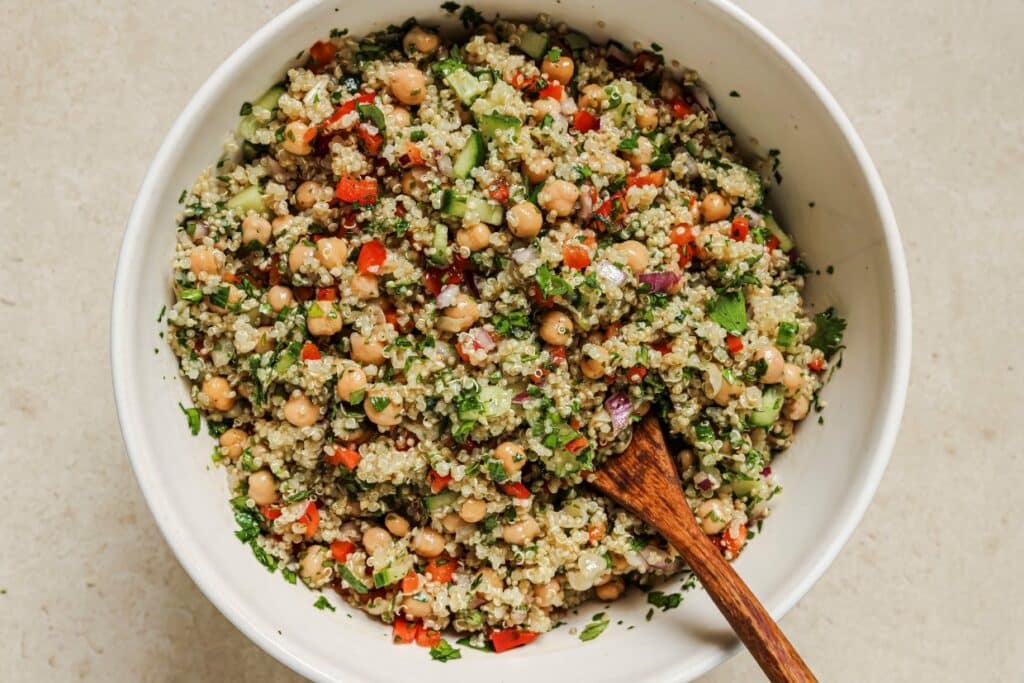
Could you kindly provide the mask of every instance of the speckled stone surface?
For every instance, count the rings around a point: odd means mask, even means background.
[[[252,645],[204,599],[171,555],[142,500],[123,451],[111,396],[108,351],[108,308],[117,249],[131,202],[159,142],[186,101],[217,64],[258,27],[286,6],[285,0],[175,3],[153,1],[60,3],[5,0],[0,30],[0,132],[6,151],[0,174],[0,472],[5,485],[0,525],[0,680],[289,681],[296,677]],[[863,523],[827,574],[784,620],[784,627],[823,681],[1021,681],[1024,676],[1024,596],[1019,579],[1024,543],[1018,522],[1024,413],[1024,365],[1019,352],[1024,295],[1020,274],[1024,220],[1018,205],[1024,173],[1024,4],[1017,0],[824,3],[814,0],[744,0],[741,4],[795,49],[830,87],[864,138],[889,189],[907,249],[914,296],[914,364],[905,421],[892,463]],[[710,682],[757,680],[756,667],[744,652],[705,678]]]

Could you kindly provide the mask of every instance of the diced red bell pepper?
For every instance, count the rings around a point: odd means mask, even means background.
[[[416,644],[422,647],[432,648],[437,646],[441,639],[441,635],[440,631],[425,628],[421,625],[416,635]]]
[[[678,119],[683,119],[690,115],[692,111],[690,107],[682,97],[677,97],[672,100],[669,105],[672,115]]]
[[[358,465],[361,460],[361,456],[356,450],[349,448],[335,447],[331,454],[327,456],[328,463],[336,466],[340,464],[344,466],[349,470],[354,470]]]
[[[816,372],[820,372],[824,367],[824,360],[821,358],[814,358],[808,362],[808,367],[811,371]]]
[[[419,147],[411,141],[407,143],[406,153],[409,158],[409,164],[413,166],[421,166],[425,165],[425,160]]]
[[[742,216],[738,216],[732,220],[730,231],[730,236],[733,240],[740,241],[745,241],[749,234],[749,218]]]
[[[528,488],[520,482],[511,482],[502,485],[501,488],[505,494],[518,499],[525,499],[530,498],[531,494]]]
[[[550,98],[557,101],[561,101],[564,91],[563,85],[556,83],[549,83],[548,85],[539,91],[538,95],[539,99]]]
[[[452,475],[440,475],[435,470],[431,469],[428,475],[428,479],[430,484],[431,490],[434,494],[438,493],[445,489],[452,480]]]
[[[729,551],[734,555],[738,554],[743,547],[746,541],[748,533],[746,525],[741,524],[730,525],[721,533],[719,541],[722,548]]]
[[[634,172],[629,175],[626,183],[627,187],[641,187],[651,185],[659,187],[664,184],[666,176],[664,169],[661,169],[642,174]]]
[[[600,119],[590,112],[581,109],[574,114],[573,121],[573,128],[577,131],[583,133],[593,130],[599,129],[600,125]]]
[[[267,505],[262,505],[264,506],[260,506],[260,511],[263,517],[269,521],[276,519],[282,515],[282,511],[278,508]]]
[[[651,344],[651,348],[658,351],[663,354],[666,354],[671,352],[673,345],[673,341],[664,341]]]
[[[769,251],[773,251],[780,246],[780,241],[777,236],[771,235],[767,241],[765,246]]]
[[[374,204],[377,200],[377,180],[373,178],[369,178],[358,180],[349,176],[344,176],[339,181],[336,187],[336,195],[339,200],[349,203],[357,203],[362,206],[366,206]]]
[[[458,564],[456,560],[445,555],[432,559],[426,565],[425,572],[434,581],[441,583],[450,583],[457,568]]]
[[[379,151],[383,144],[384,140],[382,134],[370,132],[366,124],[360,124],[357,128],[357,134],[367,153],[371,155],[376,155]]]
[[[634,383],[640,382],[647,375],[647,369],[642,366],[638,365],[632,367],[626,372],[626,376],[629,382]]]
[[[316,344],[306,341],[302,348],[300,356],[303,361],[313,361],[321,359],[321,354]]]
[[[337,299],[337,289],[334,287],[323,287],[317,288],[316,297],[317,301],[333,301]]]
[[[562,346],[551,346],[549,349],[549,354],[553,363],[558,363],[565,362],[566,356],[566,349]]]
[[[674,228],[671,233],[670,238],[671,243],[677,245],[679,249],[679,263],[680,267],[686,267],[692,260],[696,253],[695,237],[692,227],[688,224],[683,224]]]
[[[572,453],[576,453],[584,449],[588,444],[588,440],[584,437],[578,437],[567,443],[565,447],[568,452]]]
[[[563,261],[566,266],[572,269],[579,270],[585,269],[591,262],[588,251],[582,246],[574,244],[568,244],[563,247]]]
[[[730,352],[735,355],[741,351],[744,347],[743,341],[740,337],[730,334],[726,335],[726,345]]]
[[[359,94],[339,106],[332,115],[321,124],[321,128],[328,129],[343,118],[346,115],[356,110],[357,104],[368,104],[373,102],[376,96],[374,92],[367,91]]]
[[[397,644],[408,644],[415,641],[419,628],[417,622],[408,621],[400,617],[396,617],[393,626],[393,642]]]
[[[381,267],[387,258],[387,250],[385,246],[381,241],[375,239],[364,244],[360,250],[357,259],[357,267],[360,273],[364,274],[377,275],[381,272]]]
[[[415,593],[419,586],[419,578],[414,570],[410,570],[408,574],[403,578],[400,585],[401,591],[405,594]]]
[[[500,182],[491,187],[489,194],[490,198],[499,203],[503,204],[509,200],[509,188],[507,184],[502,182]]]
[[[323,41],[318,41],[311,46],[309,51],[312,61],[319,66],[325,65],[332,60],[338,49],[331,42]]]
[[[492,632],[489,637],[496,653],[500,653],[518,647],[523,646],[532,642],[537,638],[538,633],[512,628]]]
[[[353,542],[340,540],[331,543],[330,550],[332,557],[337,563],[344,563],[349,555],[355,550],[355,546]]]
[[[296,521],[305,525],[305,532],[304,534],[306,538],[311,538],[315,533],[319,527],[320,519],[319,513],[315,503],[310,502],[307,506],[302,516]]]

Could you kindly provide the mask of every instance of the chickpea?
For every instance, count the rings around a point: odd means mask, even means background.
[[[732,509],[730,505],[724,501],[718,498],[714,498],[702,502],[697,509],[697,516],[700,521],[701,526],[706,535],[712,535],[720,532],[726,527],[730,520],[732,515]]]
[[[334,237],[320,239],[316,244],[316,258],[324,267],[330,270],[338,267],[345,263],[348,255],[348,246],[345,240]]]
[[[514,442],[503,442],[496,447],[494,453],[494,458],[501,462],[506,472],[510,475],[521,470],[527,462],[526,450],[520,445]]]
[[[300,390],[295,390],[286,402],[283,409],[283,413],[286,420],[295,427],[307,427],[315,424],[319,417],[319,410]]]
[[[274,347],[274,343],[272,334],[273,328],[270,326],[260,326],[257,331],[259,333],[254,351],[257,353],[262,354],[272,350]]]
[[[682,471],[685,472],[691,469],[695,465],[696,461],[694,452],[690,449],[683,449],[678,453],[678,458]]]
[[[580,363],[581,370],[585,377],[592,379],[600,379],[606,375],[606,364],[610,358],[609,354],[602,346],[597,346],[584,352],[584,356]]]
[[[563,85],[568,84],[574,73],[574,63],[571,57],[567,55],[562,55],[552,62],[546,55],[541,66],[541,71],[549,81],[557,81]]]
[[[372,337],[365,337],[359,333],[354,333],[350,336],[351,350],[351,358],[356,361],[364,364],[381,365],[384,361],[384,344]]]
[[[304,210],[313,207],[316,203],[322,186],[318,182],[310,180],[304,182],[298,186],[295,192],[295,203],[299,208]]]
[[[791,363],[785,363],[783,367],[781,380],[785,388],[785,392],[787,396],[793,396],[799,391],[803,384],[803,373],[799,366]]]
[[[456,241],[459,245],[467,248],[473,252],[479,251],[488,247],[490,243],[491,231],[487,225],[482,223],[474,223],[458,230],[456,234]]]
[[[523,162],[523,172],[532,184],[536,184],[540,183],[550,177],[554,169],[554,162],[549,158],[539,153],[533,155]]]
[[[541,212],[534,204],[525,201],[517,204],[510,208],[506,215],[506,220],[509,231],[516,237],[527,239],[531,239],[539,234],[543,220]]]
[[[485,567],[480,570],[479,574],[481,578],[481,585],[485,584],[495,591],[502,591],[504,587],[503,581],[498,573],[493,569],[489,567]]]
[[[767,367],[759,379],[766,384],[777,384],[782,380],[783,376],[785,363],[783,355],[774,345],[769,345],[758,349],[754,356],[755,362],[760,361],[764,361]]]
[[[250,474],[248,478],[248,497],[252,499],[257,505],[268,505],[277,501],[278,497],[277,485],[273,475],[268,469],[261,469]]]
[[[787,401],[783,408],[782,414],[788,419],[794,421],[799,421],[805,419],[808,413],[810,405],[809,400],[804,395],[798,395]]]
[[[646,246],[635,240],[627,240],[611,247],[613,259],[617,262],[625,263],[635,275],[645,272],[649,262],[649,254]]]
[[[437,325],[442,330],[453,333],[467,330],[480,318],[479,308],[470,296],[464,294],[460,294],[455,297],[454,304],[442,310],[442,315],[438,318]]]
[[[274,285],[268,291],[267,296],[267,300],[271,308],[276,312],[280,311],[293,303],[292,291],[288,287],[280,285]]]
[[[367,300],[377,298],[379,295],[378,278],[374,275],[358,273],[353,275],[349,282],[349,291],[360,300]]]
[[[423,102],[426,96],[426,78],[423,72],[413,66],[402,66],[393,70],[389,78],[389,86],[392,93],[401,103],[409,105],[418,105]]]
[[[328,557],[328,549],[320,544],[309,547],[303,555],[299,563],[299,576],[310,586],[317,586],[327,582],[332,577],[332,569],[326,564]]]
[[[659,118],[657,108],[642,102],[637,102],[634,109],[635,119],[638,127],[645,132],[649,132],[653,130],[657,127]]]
[[[343,371],[335,387],[336,395],[341,399],[347,402],[351,402],[352,394],[364,390],[367,385],[367,379],[366,375],[362,369],[358,367],[349,367]]]
[[[542,208],[555,214],[560,217],[569,216],[572,212],[579,195],[579,188],[572,183],[561,179],[556,179],[544,184],[538,195],[538,202]]]
[[[557,310],[545,313],[541,321],[540,335],[542,339],[550,344],[557,346],[568,346],[572,341],[573,330],[574,328],[572,320],[567,314]]]
[[[728,201],[720,194],[716,192],[711,192],[701,201],[701,210],[706,222],[712,223],[727,218],[730,214],[732,209]]]
[[[219,438],[220,452],[230,459],[235,460],[240,457],[243,451],[248,444],[249,437],[243,430],[236,428],[231,428],[222,433]]]
[[[284,138],[282,145],[285,150],[290,153],[299,156],[303,156],[308,155],[312,151],[311,140],[307,141],[306,137],[309,127],[304,121],[292,121],[286,125],[283,136]]]
[[[653,143],[646,137],[641,136],[637,138],[637,148],[629,151],[627,155],[631,164],[634,169],[638,169],[652,161],[655,149]]]
[[[440,534],[433,530],[428,528],[421,528],[415,534],[411,543],[411,548],[414,552],[422,557],[429,558],[433,558],[439,556],[444,551],[445,541],[444,537]]]
[[[410,532],[410,523],[403,517],[395,512],[391,512],[386,515],[384,523],[388,531],[396,537],[401,538]]]
[[[595,588],[595,595],[601,600],[610,602],[618,599],[624,591],[625,587],[623,579],[619,577],[613,577]]]
[[[381,527],[371,527],[364,532],[362,538],[362,544],[367,553],[371,555],[375,554],[379,551],[389,547],[393,540],[389,532],[385,529]]]
[[[409,127],[411,124],[411,115],[408,109],[400,106],[394,106],[390,114],[390,120],[388,123],[389,129],[400,130]]]
[[[274,218],[272,222],[272,232],[273,236],[278,236],[287,230],[291,225],[293,221],[293,217],[290,215],[282,215]]]
[[[189,255],[190,261],[190,271],[200,280],[204,280],[206,276],[218,274],[223,262],[223,254],[204,245],[200,245],[192,248]]]
[[[424,201],[428,193],[428,187],[424,177],[428,170],[422,167],[418,167],[406,171],[403,175],[401,182],[402,192],[407,195],[418,201]]]
[[[202,393],[206,395],[209,405],[214,409],[221,412],[227,412],[234,406],[236,399],[236,394],[227,380],[219,376],[211,376],[204,381],[202,385]]]
[[[255,242],[265,245],[269,243],[272,232],[272,225],[267,219],[260,215],[255,213],[251,213],[242,221],[242,240],[245,245]]]
[[[459,515],[462,520],[468,523],[475,523],[480,521],[486,516],[487,510],[487,504],[483,501],[475,498],[471,498],[466,500],[460,508]]]
[[[545,584],[537,585],[533,588],[534,602],[539,606],[543,608],[550,608],[563,603],[563,592],[561,584],[558,580],[553,580]]]
[[[600,110],[604,92],[601,86],[597,84],[589,84],[582,88],[582,93],[578,102],[579,109],[591,109],[596,111]]]
[[[561,115],[561,104],[557,101],[551,98],[545,98],[535,101],[532,105],[533,114],[532,119],[534,123],[539,123],[548,115],[555,117]]]
[[[318,336],[330,336],[339,332],[342,327],[342,318],[334,302],[328,301],[316,301],[314,309],[311,305],[311,310],[307,312],[306,325],[311,335]],[[310,315],[310,313],[315,313],[317,308],[320,312],[319,315]]]
[[[528,543],[540,534],[541,530],[539,525],[536,520],[532,517],[527,516],[516,522],[505,526],[502,531],[502,537],[505,542],[514,545],[524,545]]]
[[[744,389],[742,385],[733,384],[723,378],[721,386],[714,397],[714,401],[720,406],[726,406],[736,397],[743,393]]]
[[[425,597],[409,596],[402,601],[401,606],[407,618],[415,620],[424,619],[432,615],[432,607]]]
[[[426,30],[418,26],[414,26],[403,38],[403,50],[407,55],[414,56],[418,54],[425,55],[433,54],[437,49],[439,45],[439,39],[436,33]]]
[[[386,389],[382,388],[369,390],[363,404],[364,412],[369,420],[378,426],[387,427],[392,427],[399,424],[402,419],[402,403],[401,399],[396,400],[395,396],[388,394]],[[381,402],[386,398],[388,403],[379,410],[374,406],[374,400]]]
[[[299,242],[293,246],[289,253],[288,260],[289,269],[294,273],[299,272],[303,265],[315,258],[316,252],[315,247],[303,242]]]
[[[446,515],[442,518],[441,523],[444,529],[449,532],[454,533],[466,526],[466,523],[461,519],[457,513],[451,512]]]

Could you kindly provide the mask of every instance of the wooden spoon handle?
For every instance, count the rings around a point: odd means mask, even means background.
[[[691,514],[674,514],[658,518],[657,528],[670,543],[679,551],[727,620],[770,680],[774,682],[813,682],[817,679],[764,607],[710,540],[697,526]]]

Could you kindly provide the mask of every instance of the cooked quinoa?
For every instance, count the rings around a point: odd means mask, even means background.
[[[790,445],[830,367],[844,323],[829,312],[809,320],[802,298],[804,265],[767,209],[762,177],[741,159],[692,72],[671,73],[658,53],[599,45],[542,17],[534,25],[497,21],[452,44],[413,22],[358,40],[335,31],[261,98],[245,105],[220,161],[183,193],[173,268],[175,304],[168,310],[169,339],[196,406],[185,409],[196,432],[201,412],[219,443],[213,458],[226,470],[240,537],[266,566],[317,590],[332,587],[349,603],[395,626],[395,639],[435,641],[441,628],[478,635],[501,651],[551,629],[565,610],[591,598],[615,601],[630,584],[645,586],[685,568],[678,554],[648,526],[586,485],[587,474],[629,443],[633,424],[651,410],[661,415],[692,510],[728,559],[738,555],[779,489],[770,462]]]

